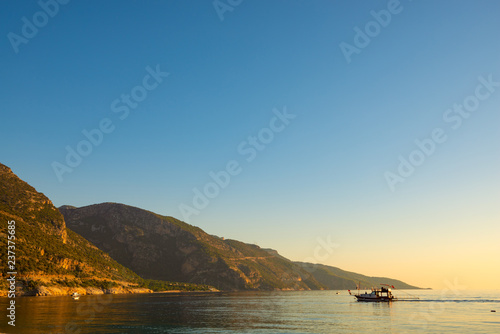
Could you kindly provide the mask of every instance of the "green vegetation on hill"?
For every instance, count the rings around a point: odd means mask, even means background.
[[[188,283],[176,282],[163,281],[155,280],[142,280],[139,285],[141,287],[147,288],[151,290],[156,292],[169,291],[212,291],[215,289],[208,285],[204,285]]]
[[[62,240],[60,236],[44,232],[36,222],[28,223],[17,218],[16,223],[16,261],[16,269],[22,276],[33,275],[70,275],[80,278],[98,277],[103,279],[120,280],[134,282],[140,279],[138,275],[114,261],[108,255],[91,245],[83,238],[71,230],[67,231],[66,243]],[[5,221],[11,217],[0,212],[0,220]],[[5,224],[3,224],[0,234],[5,232]]]

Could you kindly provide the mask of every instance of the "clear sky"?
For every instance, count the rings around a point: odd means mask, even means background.
[[[0,161],[58,205],[82,206],[102,202],[121,202],[185,220],[213,234],[273,248],[292,260],[319,262],[370,275],[386,275],[423,287],[446,288],[455,283],[468,288],[499,288],[500,274],[500,83],[500,1],[486,1],[238,1],[89,1],[45,0],[0,2],[0,63],[1,87]]]

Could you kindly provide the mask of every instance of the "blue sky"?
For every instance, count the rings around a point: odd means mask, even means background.
[[[480,93],[489,93],[459,125],[443,119],[448,109],[474,95],[481,80],[500,82],[499,2],[491,1],[373,1],[244,1],[219,16],[211,1],[75,1],[50,7],[54,12],[31,38],[23,37],[25,21],[43,20],[42,7],[36,1],[5,1],[0,4],[0,30],[4,37],[0,45],[2,86],[1,161],[59,206],[65,204],[80,206],[103,202],[120,202],[183,219],[182,205],[193,207],[194,188],[201,190],[212,181],[208,173],[224,170],[228,162],[236,161],[241,170],[206,206],[188,220],[210,233],[271,247],[294,260],[310,259],[371,275],[387,275],[425,286],[442,287],[457,277],[466,287],[497,287],[499,246],[499,128],[500,87],[480,87]],[[81,131],[95,129],[107,118],[114,127],[71,172],[63,174],[61,183],[53,169],[53,162],[65,163],[67,145],[76,151],[78,143],[86,139]],[[434,129],[441,129],[446,137],[392,192],[384,173],[397,173],[400,155],[406,160],[417,147],[414,140],[430,139]],[[169,72],[123,120],[111,107],[112,102],[141,89],[149,68]],[[370,42],[347,61],[339,45],[343,42],[355,46],[355,27],[365,30],[375,20],[371,11],[378,13],[396,7],[385,27],[371,33]],[[270,122],[284,109],[295,117],[269,140],[250,163],[237,147],[251,148],[249,136],[269,135]],[[327,236],[339,246],[330,252],[315,252]],[[13,47],[11,33],[26,40]]]

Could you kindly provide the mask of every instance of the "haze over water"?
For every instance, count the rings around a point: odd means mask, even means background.
[[[472,290],[462,291],[440,290],[412,290],[407,292],[420,297],[420,301],[401,301],[390,303],[364,303],[356,301],[343,290],[338,296],[332,291],[262,292],[175,295],[169,294],[83,296],[78,302],[68,297],[25,297],[17,300],[19,306],[18,319],[15,331],[9,329],[9,333],[39,334],[44,333],[359,333],[498,333],[500,326],[500,290]],[[6,298],[0,298],[0,308],[6,307]],[[406,291],[396,291],[397,296],[407,296]],[[1,332],[5,330],[3,322]]]

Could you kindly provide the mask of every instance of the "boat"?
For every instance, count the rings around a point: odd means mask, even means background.
[[[78,300],[80,298],[80,294],[79,294],[76,292],[74,292],[71,296],[74,300]]]
[[[359,290],[359,285],[358,288],[358,293],[353,295],[356,297],[357,301],[370,302],[390,302],[398,299],[391,293],[391,288],[387,287],[381,287],[380,289],[376,289],[372,288],[371,293],[360,293]],[[352,295],[350,290],[348,290],[349,294]],[[394,288],[394,286],[390,287]],[[382,284],[385,285],[387,284]]]
[[[372,288],[371,293],[360,293],[358,285],[358,293],[354,295],[358,301],[367,302],[390,302],[400,300],[418,300],[419,298],[415,296],[409,295],[408,293],[409,297],[397,297],[392,294],[391,288],[395,289],[394,285],[382,284],[380,285],[385,285],[379,289]],[[352,295],[350,290],[348,290],[349,294]]]
[[[373,302],[390,302],[397,299],[391,292],[390,288],[381,287],[380,289],[372,289],[371,293],[361,293],[355,294],[355,298],[356,297],[358,301]]]

